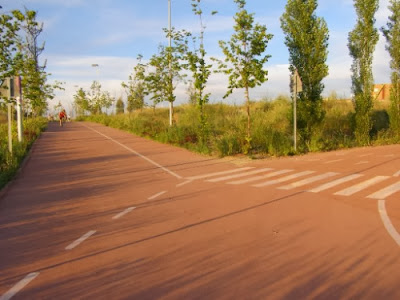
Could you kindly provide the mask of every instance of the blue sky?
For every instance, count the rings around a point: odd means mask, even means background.
[[[137,55],[142,54],[146,60],[156,52],[158,44],[167,42],[162,29],[168,26],[168,0],[1,0],[2,12],[25,7],[38,11],[38,19],[44,23],[44,31],[41,38],[47,43],[41,59],[47,59],[47,71],[52,73],[51,81],[57,80],[65,82],[65,91],[58,92],[55,100],[50,103],[50,108],[60,100],[68,109],[78,86],[88,89],[93,80],[99,80],[103,87],[116,97],[124,94],[120,83],[127,80],[136,62]],[[325,80],[325,95],[335,90],[339,96],[350,97],[351,82],[350,77],[351,58],[348,53],[347,44],[348,32],[352,30],[356,20],[352,0],[320,0],[317,15],[323,17],[327,22],[330,32],[328,65],[330,74]],[[249,12],[254,12],[256,21],[266,25],[269,32],[274,35],[266,52],[272,56],[266,66],[269,72],[269,82],[251,91],[250,98],[274,97],[280,94],[288,94],[289,73],[288,68],[288,52],[284,43],[284,38],[279,19],[284,11],[286,0],[247,0],[247,8]],[[232,0],[203,0],[206,29],[206,50],[210,56],[223,57],[218,45],[218,40],[228,40],[232,32],[233,18],[237,7]],[[191,13],[191,0],[172,0],[172,23],[175,28],[197,31],[199,27],[198,19]],[[375,52],[373,69],[376,83],[381,83],[390,81],[389,57],[385,50],[385,42],[382,35]],[[226,89],[227,78],[220,74],[211,76],[208,88],[212,101],[220,101]],[[381,27],[387,22],[388,10],[388,0],[380,0],[380,8],[376,16],[376,26]],[[182,83],[177,89],[177,103],[187,102],[185,87]],[[224,101],[231,103],[243,103],[243,92],[238,91]],[[218,14],[214,16],[207,14],[213,10],[217,10]],[[91,64],[98,64],[99,68],[94,68]]]

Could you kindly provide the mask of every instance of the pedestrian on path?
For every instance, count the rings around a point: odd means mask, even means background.
[[[66,117],[66,113],[64,108],[59,114],[59,119],[61,128],[63,126],[63,122]]]

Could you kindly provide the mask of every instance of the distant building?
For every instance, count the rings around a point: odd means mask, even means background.
[[[392,85],[390,84],[375,84],[373,90],[372,95],[374,100],[381,101],[389,101],[390,99],[390,92]]]

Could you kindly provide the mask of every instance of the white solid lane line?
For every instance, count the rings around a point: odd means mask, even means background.
[[[0,300],[8,300],[12,298],[15,295],[40,274],[39,272],[34,272],[27,275],[20,281],[4,294],[0,297]]]
[[[294,179],[304,176],[314,173],[316,172],[314,171],[302,171],[304,172],[297,173],[280,178],[279,179],[271,180],[259,184],[251,185],[254,187],[262,187],[275,184],[285,182]]]
[[[367,197],[367,198],[376,199],[385,199],[389,196],[399,191],[400,191],[400,182],[398,182],[396,183],[378,191],[368,196]]]
[[[164,191],[160,192],[156,194],[155,194],[152,196],[148,198],[148,200],[152,200],[166,193],[168,191]]]
[[[322,191],[336,186],[341,184],[358,178],[364,175],[360,174],[352,174],[354,175],[350,175],[327,183],[317,187],[310,190],[308,191],[310,192],[317,193]]]
[[[152,164],[170,174],[175,177],[179,179],[183,178],[182,177],[174,172],[163,166],[145,156],[134,150],[121,143],[106,135],[94,129],[83,124],[81,124],[85,127],[112,141],[117,144],[124,148],[130,152],[138,156]]]
[[[243,177],[260,173],[273,170],[272,168],[264,168],[262,169],[258,169],[251,171],[238,174],[221,177],[219,177],[214,179],[206,180],[209,182],[218,182],[231,179]]]
[[[97,232],[93,230],[91,230],[82,236],[78,239],[73,242],[64,249],[66,250],[70,250],[74,248],[84,241],[85,240]]]
[[[270,173],[266,175],[259,176],[248,178],[241,180],[229,182],[226,183],[236,185],[250,182],[260,180],[269,178],[283,174],[288,173],[293,171],[294,170],[285,169],[283,170],[282,170]]]
[[[253,167],[244,167],[242,168],[236,169],[224,171],[217,172],[204,174],[190,177],[188,177],[185,179],[192,180],[203,179],[216,176],[223,175],[240,172],[243,171],[255,168]]]
[[[117,219],[121,217],[135,209],[137,207],[130,207],[128,208],[123,211],[112,217],[112,219]]]
[[[287,190],[306,185],[312,183],[316,181],[322,180],[330,177],[338,175],[340,173],[333,172],[330,172],[315,176],[299,181],[286,185],[287,186],[278,187],[278,189]]]
[[[377,176],[368,180],[352,186],[348,188],[342,190],[338,192],[334,193],[334,195],[349,196],[354,194],[368,187],[378,183],[385,180],[389,178],[389,176]]]
[[[395,228],[388,217],[385,205],[385,200],[379,200],[378,203],[378,210],[382,220],[386,229],[390,235],[395,241],[400,247],[400,235]]]

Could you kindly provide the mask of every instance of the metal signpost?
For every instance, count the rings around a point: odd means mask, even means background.
[[[297,70],[296,68],[294,74],[292,74],[290,80],[291,80],[291,84],[293,95],[293,106],[294,130],[293,136],[294,144],[294,151],[297,151],[297,97],[298,93],[302,92],[302,82]]]

